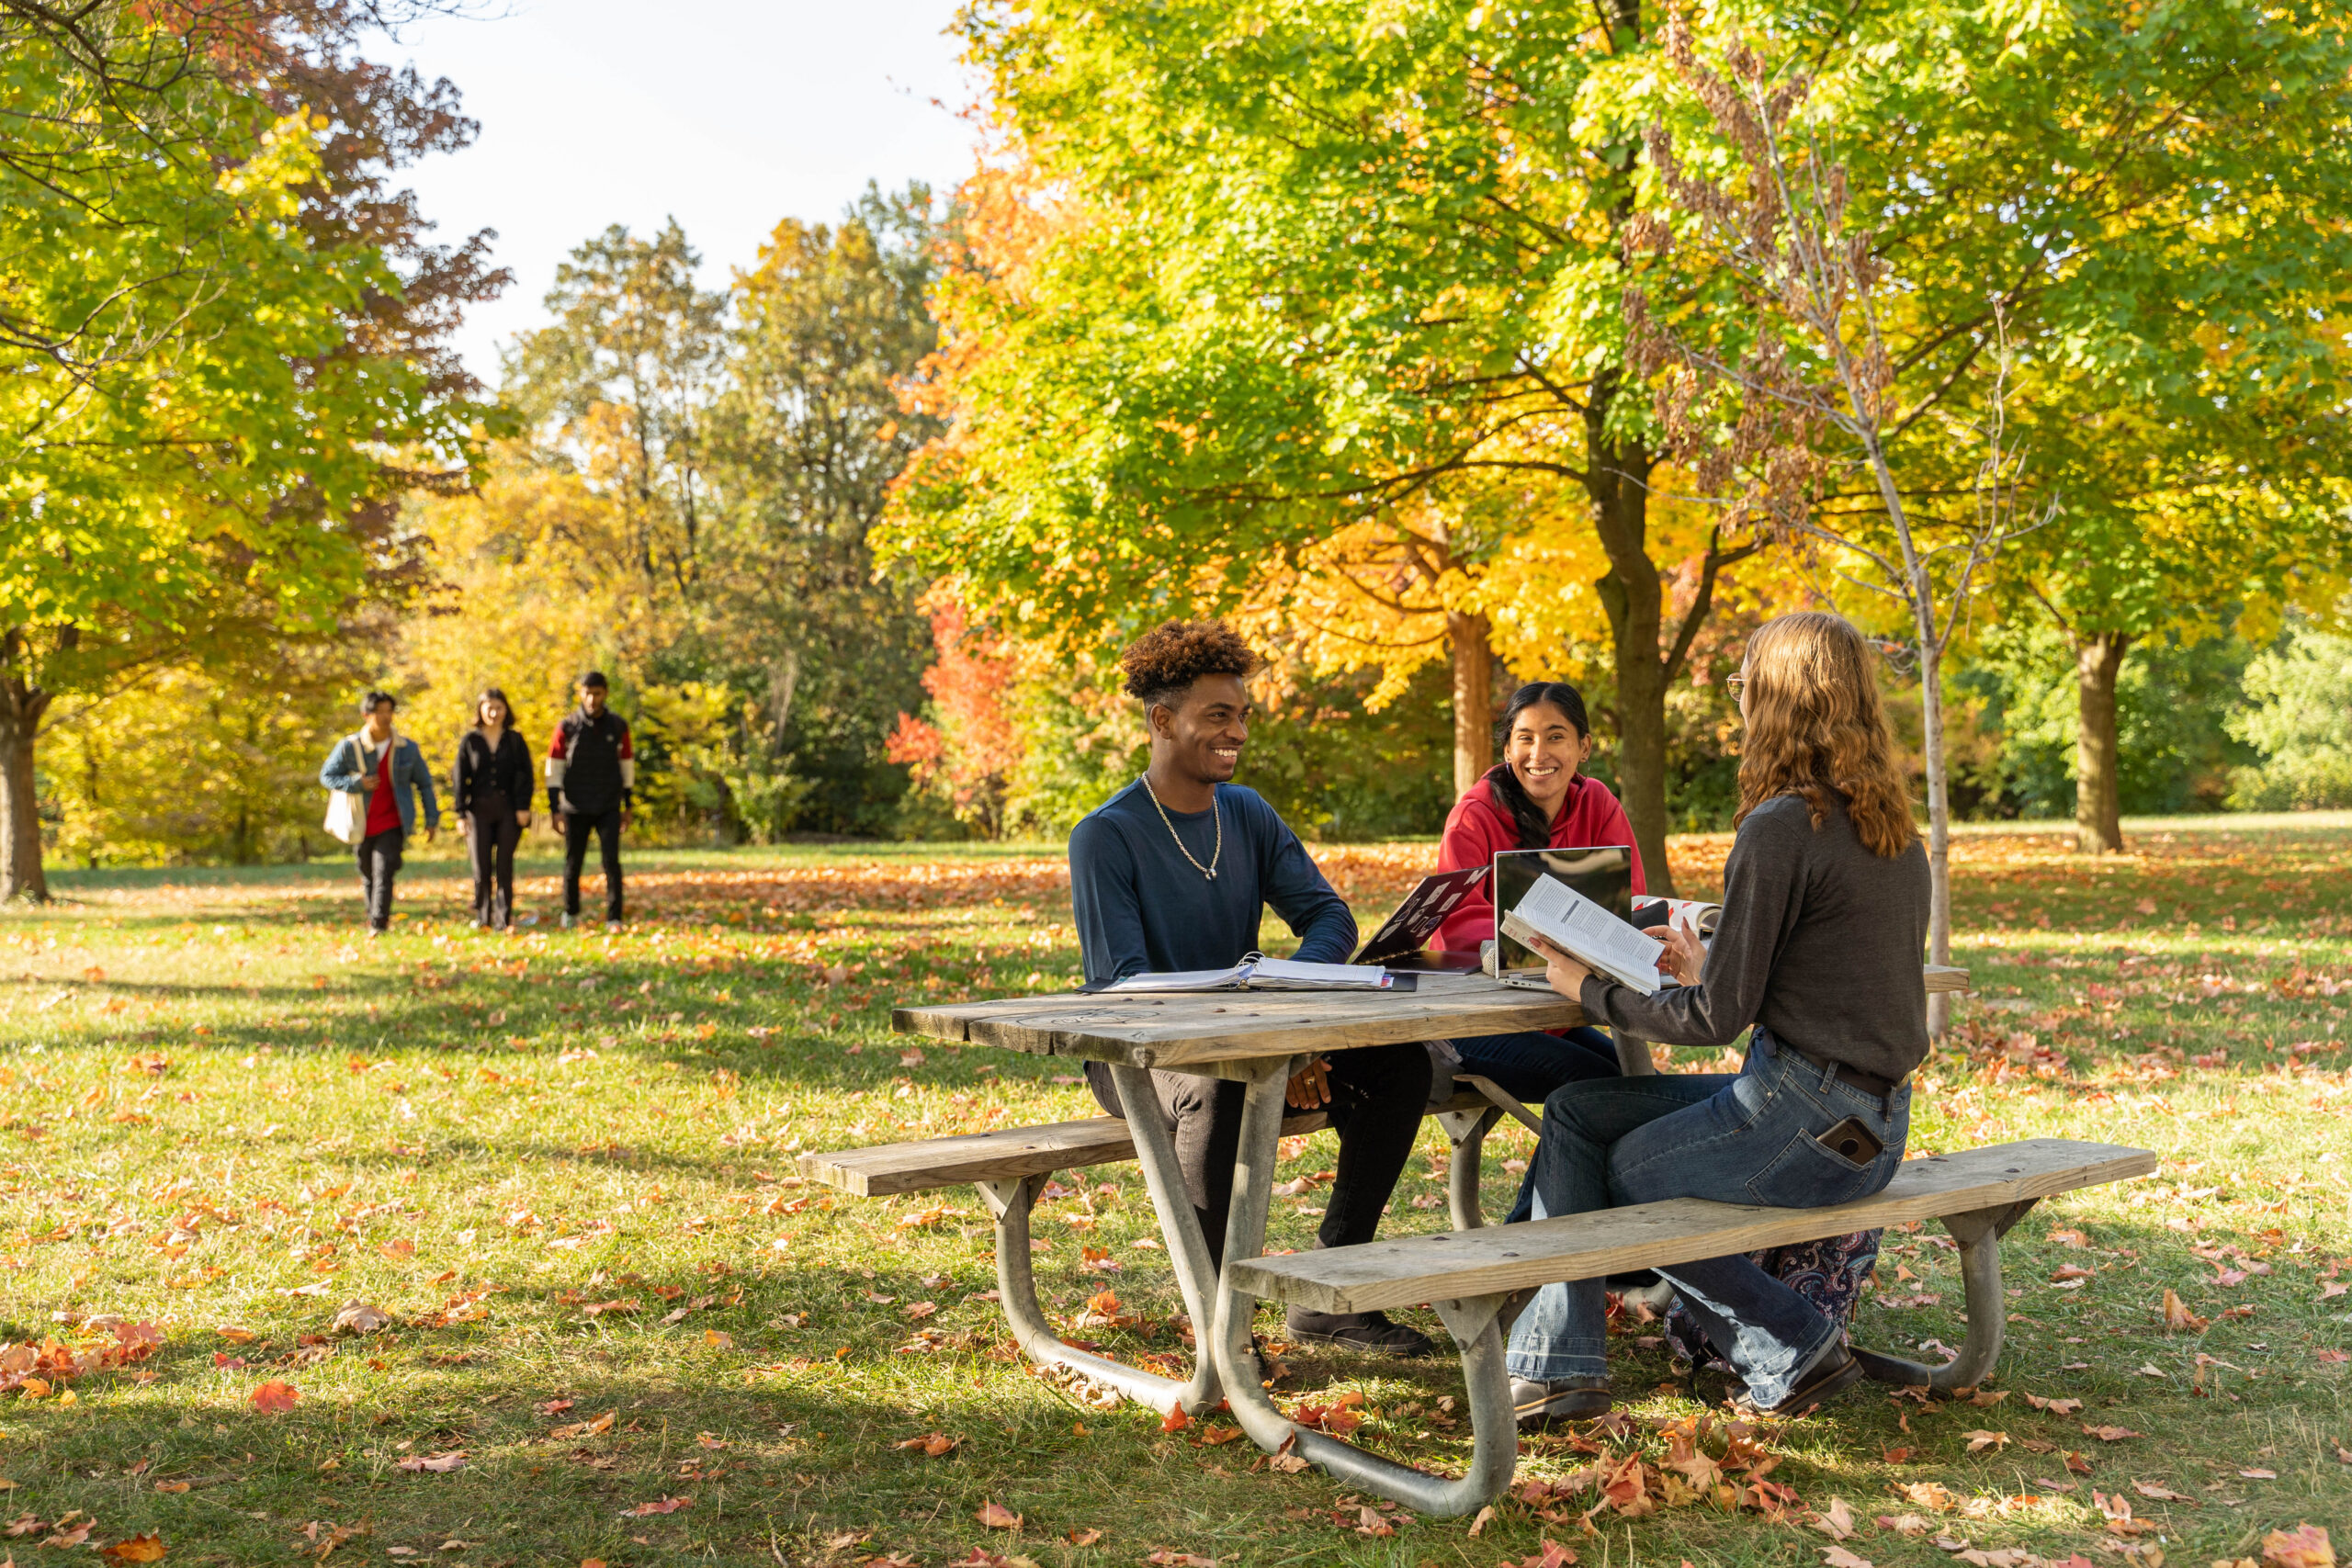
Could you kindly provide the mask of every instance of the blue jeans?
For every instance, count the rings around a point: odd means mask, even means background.
[[[1621,1065],[1614,1043],[1605,1032],[1586,1024],[1555,1035],[1541,1032],[1525,1032],[1454,1040],[1463,1072],[1483,1077],[1524,1103],[1543,1103],[1566,1084],[1619,1076]],[[1532,1217],[1533,1170],[1532,1163],[1504,1224],[1517,1223]]]
[[[1539,1031],[1457,1039],[1453,1043],[1464,1072],[1487,1077],[1524,1103],[1543,1102],[1565,1084],[1619,1075],[1620,1066],[1615,1045],[1608,1034],[1588,1024],[1556,1036]]]
[[[1883,1189],[1898,1169],[1907,1133],[1909,1088],[1883,1099],[1867,1094],[1785,1050],[1759,1025],[1740,1074],[1623,1077],[1569,1084],[1550,1097],[1532,1174],[1536,1217],[1565,1215],[1678,1197],[1785,1207],[1823,1207],[1857,1200]],[[1706,1335],[1740,1371],[1756,1403],[1777,1405],[1841,1331],[1838,1325],[1742,1255],[1660,1267]],[[1603,1280],[1592,1278],[1544,1287],[1512,1327],[1507,1361],[1512,1376],[1542,1382],[1605,1374],[1605,1292]],[[1866,1166],[1848,1161],[1814,1137],[1850,1116],[1858,1118],[1884,1144],[1882,1154]]]

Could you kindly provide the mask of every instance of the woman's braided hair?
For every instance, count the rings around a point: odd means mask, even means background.
[[[1192,685],[1204,675],[1231,675],[1246,679],[1261,667],[1261,661],[1241,636],[1222,621],[1170,621],[1153,628],[1126,649],[1121,658],[1125,692],[1144,704],[1147,713],[1153,705],[1175,706]]]

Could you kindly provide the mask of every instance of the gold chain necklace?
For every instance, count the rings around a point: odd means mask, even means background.
[[[1148,775],[1143,775],[1139,780],[1186,860],[1204,874],[1204,878],[1213,882],[1216,875],[1216,866],[1221,856],[1222,840],[1221,811],[1212,784],[1212,811],[1216,825],[1216,838],[1210,863],[1204,866],[1193,855],[1175,829],[1172,821],[1149,784]]]

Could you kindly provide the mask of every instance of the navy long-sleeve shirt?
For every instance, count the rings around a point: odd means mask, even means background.
[[[1218,827],[1212,811],[1160,814],[1140,780],[1123,790],[1079,823],[1069,840],[1073,902],[1086,980],[1098,984],[1136,973],[1229,967],[1258,948],[1263,909],[1270,906],[1301,940],[1295,957],[1304,961],[1344,963],[1356,943],[1357,927],[1348,908],[1272,807],[1252,790],[1229,784],[1216,787],[1216,813],[1222,814],[1223,849],[1213,882],[1179,850],[1176,835],[1202,866],[1210,865]]]

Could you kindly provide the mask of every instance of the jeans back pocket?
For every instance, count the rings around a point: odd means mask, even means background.
[[[1875,1190],[1872,1180],[1879,1161],[1858,1165],[1819,1142],[1811,1133],[1797,1130],[1775,1156],[1746,1184],[1757,1202],[1773,1207],[1816,1208],[1849,1201]]]

